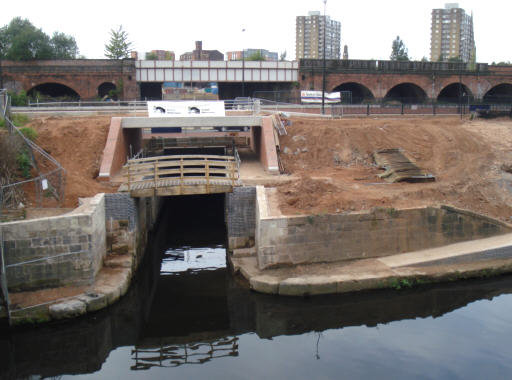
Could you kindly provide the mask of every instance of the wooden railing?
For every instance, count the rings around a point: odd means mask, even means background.
[[[132,196],[150,196],[153,190],[153,195],[205,194],[210,193],[229,192],[234,187],[239,185],[239,160],[236,156],[204,155],[180,155],[176,156],[163,156],[129,160],[124,168],[126,180],[125,184],[121,186],[120,191],[129,191]]]

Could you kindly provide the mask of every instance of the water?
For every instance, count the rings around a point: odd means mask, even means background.
[[[73,321],[14,331],[0,337],[0,378],[55,377],[66,379],[284,379],[510,379],[512,375],[512,276],[431,286],[399,291],[385,290],[342,295],[305,298],[284,298],[250,292],[241,280],[230,275],[225,266],[224,232],[222,220],[205,218],[209,226],[206,231],[199,224],[199,219],[177,225],[172,218],[162,221],[165,231],[152,239],[152,255],[148,255],[136,282],[120,302],[107,310]],[[173,205],[174,213],[182,212],[181,206]],[[219,211],[211,210],[212,218]]]

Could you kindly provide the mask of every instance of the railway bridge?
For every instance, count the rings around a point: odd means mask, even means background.
[[[32,95],[39,93],[55,96],[64,96],[85,100],[101,98],[113,90],[123,99],[129,100],[162,97],[162,85],[171,81],[179,86],[200,86],[213,82],[218,83],[220,99],[231,99],[244,93],[251,96],[266,92],[285,92],[294,94],[297,99],[300,90],[321,90],[323,86],[323,75],[325,70],[326,82],[326,91],[344,91],[351,94],[351,103],[359,103],[386,100],[406,102],[457,102],[462,99],[499,103],[512,103],[512,66],[489,65],[484,63],[470,64],[451,62],[411,62],[367,60],[326,60],[325,68],[322,60],[303,59],[297,62],[184,61],[112,60],[77,60],[14,62],[0,60],[0,86],[14,91],[23,90]]]

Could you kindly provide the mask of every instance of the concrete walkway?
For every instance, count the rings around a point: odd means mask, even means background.
[[[230,258],[235,272],[239,272],[249,281],[251,288],[258,292],[291,296],[300,296],[339,293],[380,288],[402,288],[424,283],[448,281],[465,278],[489,276],[512,271],[512,233],[499,236],[454,244],[442,247],[378,258],[364,259],[334,263],[302,265],[272,269],[259,270],[254,252],[235,250]]]

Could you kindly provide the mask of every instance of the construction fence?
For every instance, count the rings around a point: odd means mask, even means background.
[[[6,146],[15,147],[11,155],[15,157],[17,167],[2,165],[0,169],[0,222],[20,212],[27,205],[34,207],[59,207],[64,199],[65,179],[66,172],[59,162],[31,140],[25,136],[10,118],[10,104],[9,97],[5,90],[0,90],[0,111],[6,132],[3,139]],[[19,177],[27,177],[20,181]]]

